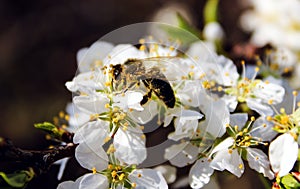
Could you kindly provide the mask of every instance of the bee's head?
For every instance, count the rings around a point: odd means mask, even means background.
[[[121,64],[117,64],[113,66],[112,69],[114,79],[118,80],[117,79],[120,77],[121,71],[122,73],[123,68]]]

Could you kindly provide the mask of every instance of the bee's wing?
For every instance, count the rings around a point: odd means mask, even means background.
[[[146,70],[147,70],[151,73],[152,71],[152,78],[153,76],[156,78],[165,80],[167,78],[169,81],[177,79],[177,76],[183,74],[179,72],[182,72],[181,64],[179,63],[177,63],[183,60],[178,57],[152,57],[150,58],[140,59],[139,61],[143,62],[143,64]]]

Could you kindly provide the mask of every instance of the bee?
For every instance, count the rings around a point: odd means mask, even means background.
[[[123,64],[117,64],[111,66],[111,71],[114,85],[121,86],[125,91],[135,86],[139,86],[142,82],[148,91],[144,95],[142,101],[139,103],[142,105],[146,104],[153,95],[157,96],[168,108],[174,108],[176,100],[174,92],[169,82],[166,77],[161,71],[161,67],[159,63],[159,58],[148,58],[144,59],[129,59]]]

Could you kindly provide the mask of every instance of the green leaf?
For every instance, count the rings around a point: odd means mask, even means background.
[[[290,174],[287,175],[281,178],[281,182],[284,186],[286,188],[300,188],[300,183]]]
[[[217,16],[218,6],[219,0],[208,0],[204,8],[204,16],[203,14],[204,18],[205,24],[207,24],[211,22],[217,22]]]
[[[188,45],[196,41],[199,41],[200,33],[196,28],[189,24],[187,20],[181,15],[178,12],[177,15],[178,27],[175,27],[171,25],[162,25],[161,28],[164,32],[166,32],[168,36],[169,37],[174,40],[178,40],[184,45]]]
[[[200,30],[199,32],[196,28],[189,24],[187,20],[179,13],[176,14],[179,28],[186,30],[196,36],[199,36],[200,32]]]
[[[34,124],[35,128],[37,128],[43,130],[53,136],[53,137],[60,138],[62,134],[57,127],[53,124],[49,122],[43,122],[45,123],[40,123]]]
[[[15,173],[9,174],[5,174],[4,172],[0,172],[0,175],[2,178],[9,186],[17,188],[23,188],[27,183],[33,179],[34,175],[34,173],[32,169],[28,170],[30,171],[24,170]]]

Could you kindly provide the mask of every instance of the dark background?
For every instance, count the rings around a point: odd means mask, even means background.
[[[105,34],[122,26],[139,22],[150,21],[156,10],[163,6],[174,2],[183,3],[190,11],[194,18],[194,25],[201,30],[203,26],[202,12],[205,1],[201,0],[170,1],[156,0],[62,0],[58,1],[48,0],[33,0],[27,1],[23,0],[0,0],[0,116],[1,120],[0,129],[0,136],[12,139],[16,145],[25,149],[43,149],[49,146],[49,141],[45,140],[44,133],[33,128],[34,123],[52,120],[53,116],[57,115],[60,110],[64,110],[66,105],[71,99],[71,93],[66,90],[64,83],[72,79],[76,71],[76,53],[80,48],[88,46]],[[241,4],[237,4],[238,0],[224,0],[220,2],[219,18],[226,32],[226,42],[230,44],[242,41],[244,37],[237,25]],[[57,186],[56,174],[58,167],[54,166],[49,172],[35,179],[27,188],[53,188]],[[77,171],[75,161],[71,161],[62,180],[77,178],[83,171]],[[230,180],[231,185],[225,184],[224,188],[245,183],[245,177],[238,181]],[[243,188],[249,188],[255,186],[246,181],[248,185],[243,184]]]

